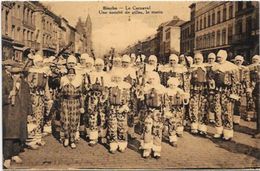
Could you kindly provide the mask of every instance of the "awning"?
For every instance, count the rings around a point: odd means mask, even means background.
[[[56,51],[52,49],[47,48],[43,48],[44,51],[49,51],[55,53],[56,53]]]
[[[232,47],[229,45],[225,45],[223,46],[219,46],[210,48],[202,49],[194,50],[194,53],[200,52],[204,52],[212,50],[225,49]]]
[[[12,47],[16,50],[24,51],[26,48],[27,47],[22,47],[14,46]]]

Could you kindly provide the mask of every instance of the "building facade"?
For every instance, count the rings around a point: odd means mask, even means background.
[[[2,22],[1,26],[2,32],[2,59],[4,60],[9,59],[13,57],[13,41],[11,29],[12,25],[12,10],[13,4],[12,2],[4,1],[6,2],[2,2],[2,6],[1,11],[2,15],[1,16]]]
[[[236,55],[243,55],[246,61],[249,62],[252,56],[259,53],[259,1],[249,1],[245,2],[239,1],[224,1],[222,2],[200,2],[196,3],[195,18],[195,52],[199,52],[203,53],[205,58],[211,51],[215,53],[220,49],[224,49],[228,51],[228,58],[229,60],[233,59]]]
[[[64,18],[58,16],[41,3],[37,1],[18,1],[10,2],[6,1],[1,3],[2,15],[1,14],[2,24],[2,56],[3,60],[7,59],[11,59],[19,61],[24,61],[32,48],[38,53],[44,56],[44,57],[48,57],[57,53],[70,42],[76,42],[68,49],[72,52],[82,53],[83,51],[84,45],[81,43],[81,45],[76,45],[82,42],[86,42],[86,35],[79,34],[79,39],[76,34],[77,29],[70,25],[68,21]],[[88,23],[90,21],[86,28],[92,29],[91,21],[89,15],[88,19]],[[90,33],[86,34],[91,36],[88,37],[88,44],[91,44],[91,49],[92,47],[91,35]],[[80,51],[76,50],[76,46],[80,46]]]
[[[181,27],[181,41],[180,50],[181,54],[192,56],[194,55],[194,48],[195,30],[195,12],[196,4],[194,3],[189,6],[189,7],[191,11],[190,14],[190,21],[188,21],[182,24]]]
[[[171,53],[174,53],[179,54],[180,52],[180,41],[181,29],[180,24],[181,26],[184,22],[185,21],[181,20],[176,16],[174,16],[172,20],[166,22],[161,24],[158,28],[157,31],[159,43],[159,61],[163,63],[164,63],[168,62],[168,58]]]
[[[195,52],[201,52],[205,57],[211,52],[216,52],[220,49],[226,49],[229,53],[229,58],[232,58],[233,54],[232,53],[232,37],[234,33],[235,11],[235,2],[227,2],[200,2],[196,4],[195,21],[195,31],[196,29],[195,38]]]
[[[243,55],[246,60],[246,61],[250,62],[251,61],[251,57],[256,54],[259,54],[259,2],[257,1],[244,1],[246,2],[239,1],[234,4],[235,8],[235,23],[234,34],[232,38],[233,50],[234,55]]]
[[[179,54],[181,49],[180,48],[181,25],[185,22],[184,21],[179,19],[178,17],[174,16],[173,19],[163,23],[158,26],[157,33],[148,37],[145,39],[137,42],[132,45],[129,45],[126,49],[121,52],[129,54],[134,53],[137,55],[144,54],[147,58],[151,55],[156,55],[159,63],[167,63],[169,57],[171,53]]]

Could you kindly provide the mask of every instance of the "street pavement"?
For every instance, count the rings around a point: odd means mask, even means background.
[[[260,140],[252,138],[256,126],[255,122],[247,122],[242,120],[240,126],[236,126],[233,140],[228,142],[211,138],[214,131],[213,127],[209,127],[209,135],[205,138],[197,136],[194,136],[187,132],[185,132],[183,137],[179,139],[177,148],[170,146],[167,142],[163,142],[162,148],[161,159],[157,160],[153,158],[145,159],[141,158],[141,151],[138,150],[140,144],[138,140],[131,140],[127,150],[123,153],[110,154],[105,146],[99,144],[94,147],[90,147],[85,140],[81,139],[76,149],[72,149],[69,147],[65,148],[51,135],[45,137],[46,145],[37,150],[32,150],[26,149],[20,155],[23,160],[23,164],[13,164],[12,169],[18,168],[23,169],[68,169],[105,168],[117,168],[115,169],[126,168],[130,169],[137,168],[143,169],[148,168],[158,169],[163,168],[251,168],[260,167]]]

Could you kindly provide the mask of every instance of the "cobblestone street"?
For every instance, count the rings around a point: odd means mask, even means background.
[[[51,136],[45,137],[46,145],[38,150],[31,150],[25,149],[25,152],[21,153],[21,156],[24,162],[20,165],[16,164],[12,165],[12,168],[35,169],[45,169],[49,168],[58,169],[73,168],[71,169],[88,168],[199,168],[249,168],[260,167],[260,147],[259,140],[253,139],[250,134],[254,133],[255,126],[255,122],[248,122],[242,121],[240,127],[235,127],[234,139],[228,143],[221,140],[216,140],[211,138],[213,131],[213,127],[209,129],[210,135],[206,138],[197,137],[185,132],[184,137],[179,139],[178,146],[177,148],[172,147],[164,142],[162,149],[162,158],[158,160],[152,158],[148,159],[143,159],[139,150],[138,152],[139,143],[137,140],[131,141],[125,153],[110,154],[104,146],[99,144],[94,147],[90,147],[82,138],[80,141],[76,149],[65,148],[55,139]]]

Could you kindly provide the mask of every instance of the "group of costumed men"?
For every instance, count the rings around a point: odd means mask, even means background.
[[[256,55],[252,57],[252,64],[248,66],[243,66],[244,58],[239,55],[234,58],[234,63],[227,61],[227,51],[219,50],[217,54],[211,53],[207,56],[207,63],[204,63],[204,56],[200,53],[195,53],[194,58],[170,54],[169,63],[164,65],[158,64],[156,56],[152,55],[147,58],[143,55],[134,56],[135,54],[114,57],[110,66],[105,66],[103,59],[99,58],[94,59],[87,54],[82,54],[78,59],[70,54],[66,60],[53,57],[45,58],[37,54],[31,56],[32,65],[28,66],[27,75],[23,76],[29,85],[31,99],[32,115],[28,122],[28,137],[25,144],[32,149],[36,149],[45,144],[42,138],[44,130],[52,125],[52,129],[48,129],[65,147],[69,146],[74,150],[81,136],[87,139],[90,146],[94,146],[99,142],[108,145],[110,153],[122,152],[126,150],[129,140],[136,138],[135,129],[138,124],[141,133],[140,146],[144,158],[151,156],[160,159],[162,147],[162,138],[166,139],[172,147],[177,147],[178,137],[183,137],[184,126],[189,125],[191,134],[206,136],[208,123],[214,123],[215,129],[214,138],[222,138],[230,141],[233,137],[233,124],[239,124],[241,101],[242,97],[246,97],[246,119],[250,120],[254,117],[259,95],[259,73],[260,57]],[[17,97],[16,93],[7,91],[14,86],[7,86],[3,105],[9,107],[13,96]],[[7,63],[5,69],[9,72]]]

